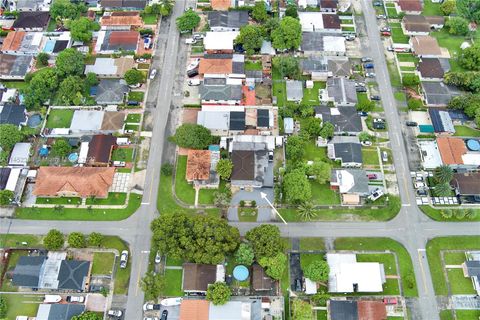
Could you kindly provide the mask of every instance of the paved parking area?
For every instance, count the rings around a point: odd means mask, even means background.
[[[477,297],[472,295],[453,295],[452,298],[453,309],[470,310],[476,310],[480,309],[480,298]]]
[[[129,189],[130,173],[124,173],[116,172],[114,176],[112,185],[109,190],[109,192],[114,192],[125,193],[129,191]]]
[[[261,196],[261,192],[266,193],[269,200],[273,202],[274,197],[272,188],[262,188],[258,189],[255,189],[251,192],[243,190],[238,191],[232,196],[231,205],[228,210],[228,221],[239,221],[238,216],[238,208],[240,201],[256,201],[258,213],[257,217],[257,221],[271,221],[273,216],[272,210],[269,204]]]

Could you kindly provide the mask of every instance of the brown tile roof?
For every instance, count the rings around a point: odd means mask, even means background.
[[[111,156],[112,149],[116,144],[116,137],[109,135],[94,135],[92,139],[89,144],[88,152],[87,157],[89,163],[94,164],[108,164],[110,160]]]
[[[139,37],[139,33],[136,31],[112,31],[110,35],[109,42],[110,45],[123,45],[125,44],[136,45],[138,41]]]
[[[126,72],[131,69],[135,66],[135,62],[134,58],[130,56],[125,56],[127,57],[122,57],[114,59],[114,63],[117,68],[117,74],[122,77],[123,77]]]
[[[357,304],[358,310],[358,320],[387,320],[387,315],[386,308],[385,304],[380,301],[364,301],[360,300]]]
[[[323,8],[336,9],[338,5],[338,1],[336,0],[320,0],[320,7]]]
[[[423,78],[443,78],[444,74],[444,71],[441,64],[439,59],[435,58],[423,58],[419,63],[417,68]]]
[[[431,31],[430,26],[425,17],[421,15],[407,15],[403,17],[403,22],[406,30],[412,32],[429,32]]]
[[[255,156],[254,151],[234,150],[231,157],[233,165],[232,175],[231,176],[231,180],[253,180],[255,177],[254,171],[255,169]]]
[[[415,54],[420,56],[423,55],[436,55],[440,56],[442,53],[441,48],[440,48],[436,39],[430,36],[413,36],[410,40]]]
[[[206,150],[192,150],[194,149],[188,151],[187,159],[186,172],[186,180],[190,181],[197,180],[208,180],[210,176],[211,155],[210,151]]]
[[[204,58],[200,60],[199,67],[199,73],[202,74],[231,74],[233,69],[233,64],[232,59],[206,59]]]
[[[102,16],[99,23],[103,26],[122,26],[126,25],[135,27],[139,27],[143,26],[143,21],[140,16],[138,11],[117,11],[110,14],[111,15]]]
[[[398,4],[402,11],[414,11],[421,12],[423,8],[422,3],[421,4],[420,0],[399,0],[398,3]]]
[[[35,11],[31,12],[25,11],[23,12],[19,12],[18,16],[14,23],[12,27],[15,29],[20,28],[20,29],[35,28],[46,28],[50,19],[50,15],[49,12]]]
[[[426,16],[425,18],[427,22],[431,25],[444,25],[445,21],[445,18],[442,16]]]
[[[480,195],[480,173],[455,173],[451,182],[451,186],[457,189],[458,192],[462,195]]]
[[[54,197],[65,195],[84,197],[95,196],[95,197],[104,198],[108,196],[108,189],[112,184],[115,171],[114,167],[39,167],[33,194],[37,196]]]
[[[458,138],[448,137],[437,137],[437,143],[439,150],[443,163],[447,165],[456,164],[463,164],[462,155],[468,152],[465,143],[462,139]]]
[[[15,51],[19,50],[24,37],[26,33],[27,32],[21,31],[13,31],[8,33],[8,34],[4,40],[1,51]]]
[[[227,10],[230,8],[232,0],[210,0],[210,4],[213,10]]]
[[[110,112],[105,112],[104,115],[101,127],[101,130],[114,131],[122,129],[124,122],[125,118],[125,114],[122,112],[117,112],[114,111]]]
[[[206,300],[190,300],[184,299],[180,306],[180,311],[179,320],[209,320],[209,302]]]
[[[322,17],[324,28],[325,29],[341,29],[341,24],[339,16],[336,14],[323,14]]]
[[[183,283],[182,287],[184,291],[189,291],[206,292],[209,284],[212,284],[216,282],[216,265],[212,265],[189,263],[183,263]]]
[[[252,288],[257,291],[271,290],[273,288],[274,284],[274,280],[268,276],[266,275],[264,270],[260,265],[256,264],[255,263],[252,267]]]

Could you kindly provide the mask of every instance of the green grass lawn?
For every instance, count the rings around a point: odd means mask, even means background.
[[[107,198],[103,199],[99,198],[89,198],[86,200],[86,204],[89,205],[121,205],[125,204],[127,197],[127,193],[118,193],[110,192]]]
[[[324,239],[322,238],[310,237],[306,237],[308,238],[300,238],[300,250],[325,250],[325,246]]]
[[[431,218],[437,221],[459,222],[470,221],[480,221],[480,209],[474,209],[472,208],[468,210],[473,210],[476,214],[474,218],[473,219],[469,219],[465,218],[461,220],[457,219],[454,215],[450,218],[446,218],[442,217],[441,212],[443,210],[433,208],[429,206],[425,205],[423,206],[419,206],[422,212]],[[452,209],[458,209],[461,207],[452,207]]]
[[[392,26],[391,33],[392,41],[395,43],[403,44],[407,44],[409,41],[409,36],[408,36],[404,34],[402,29],[400,28],[393,28]]]
[[[144,24],[149,25],[153,25],[157,24],[158,19],[158,15],[154,14],[143,14],[142,17]]]
[[[357,93],[357,97],[358,103],[359,104],[366,102],[369,102],[370,100],[367,94],[368,93]]]
[[[327,315],[327,311],[325,310],[316,310],[316,319],[319,320],[326,320],[328,319]]]
[[[319,98],[318,93],[319,95],[319,89],[322,89],[326,87],[326,82],[316,81],[315,80],[313,88],[309,89],[304,89],[304,95],[302,101],[302,103],[306,105],[317,106],[319,105]]]
[[[55,31],[56,27],[56,19],[50,19],[47,29],[47,32],[51,32]]]
[[[376,148],[372,148],[362,147],[362,153],[363,163],[364,165],[368,165],[379,166],[378,152]]]
[[[261,71],[262,69],[262,65],[261,61],[252,61],[248,60],[246,61],[245,62],[245,70],[248,71]]]
[[[419,58],[416,57],[410,53],[397,53],[397,60],[400,62],[408,62],[417,63],[419,62]]]
[[[184,262],[182,259],[178,259],[170,257],[167,256],[166,263],[167,266],[182,266]]]
[[[385,272],[386,275],[397,275],[397,269],[396,267],[394,255],[390,253],[379,253],[377,254],[357,254],[357,261],[360,262],[378,262],[384,264]]]
[[[75,197],[67,197],[51,198],[37,197],[35,203],[38,204],[53,204],[58,205],[56,204],[63,205],[72,205],[81,204],[81,198]]]
[[[24,81],[2,81],[1,83],[7,88],[17,88],[15,89],[23,90],[27,88],[29,84]]]
[[[436,38],[440,47],[444,47],[444,48],[448,49],[449,52],[452,58],[455,58],[461,50],[460,47],[462,43],[468,39],[462,36],[454,36],[448,33],[447,29],[445,28],[444,28],[438,31],[432,32],[431,31],[430,35]]]
[[[466,259],[465,252],[461,251],[463,252],[444,252],[444,256],[445,264],[450,265],[461,265],[465,260]]]
[[[116,264],[116,271],[115,275],[114,294],[127,294],[130,279],[131,265],[131,258],[128,259],[127,268],[121,269],[119,265],[121,260],[118,257]],[[116,236],[105,236],[102,246],[105,248],[110,248],[117,249],[120,254],[124,250],[128,250],[131,256],[131,253],[127,245],[122,239]]]
[[[476,294],[470,277],[465,277],[462,269],[447,269],[447,273],[448,279],[450,285],[451,293],[454,294]]]
[[[454,316],[453,315],[452,310],[441,310],[440,314],[440,320],[454,320]]]
[[[406,102],[406,97],[404,93],[399,91],[398,91],[394,93],[394,96],[397,101]]]
[[[389,250],[396,253],[400,268],[400,275],[402,279],[404,294],[407,297],[414,297],[418,295],[413,268],[410,256],[406,249],[399,243],[389,238],[337,238],[335,241],[335,250],[365,250],[380,251]]]
[[[166,296],[173,296],[177,297],[179,296],[183,296],[182,285],[182,280],[183,270],[180,270],[168,269],[165,271],[166,285],[164,292]]]
[[[136,113],[136,114],[131,113],[130,115],[129,113],[125,121],[127,123],[139,123],[141,119],[141,114]]]
[[[440,8],[442,4],[438,3],[432,3],[432,0],[424,0],[424,7],[422,13],[422,15],[429,16],[437,16],[435,15],[443,16],[443,13]]]
[[[306,145],[305,149],[304,160],[307,161],[319,161],[330,162],[330,159],[328,159],[327,152],[327,148],[325,147],[318,147],[316,146],[314,141],[309,141]]]
[[[245,207],[241,208],[238,208],[238,217],[240,222],[256,222],[257,220],[258,211],[257,208]]]
[[[128,124],[130,125],[125,125],[124,130],[129,130],[138,131],[140,128],[140,126],[135,124],[131,125],[133,124]]]
[[[140,91],[130,91],[128,95],[128,100],[133,101],[142,102],[144,98],[144,92]]]
[[[480,316],[480,310],[456,310],[456,320],[474,320],[479,318]]]
[[[315,261],[320,260],[324,260],[324,254],[317,254],[305,253],[301,253],[300,258],[301,266],[302,270],[305,270],[306,267]]]
[[[92,274],[107,275],[111,274],[112,272],[113,265],[114,261],[114,255],[113,253],[103,252],[95,252],[94,255],[93,263],[92,268]]]
[[[456,125],[458,126],[454,126],[455,130],[455,132],[454,136],[477,137],[480,137],[480,130],[475,129],[467,126],[461,125]]]
[[[435,292],[438,295],[446,295],[448,294],[446,281],[444,275],[444,269],[441,262],[440,250],[480,250],[480,236],[462,236],[460,237],[441,237],[432,239],[428,242],[426,247],[428,260]]]
[[[402,71],[402,75],[404,71],[407,72],[411,71],[415,71],[416,69],[416,67],[414,66],[410,67],[406,66],[401,66],[400,69]]]
[[[22,294],[2,294],[2,296],[6,298],[7,302],[7,313],[6,320],[15,320],[17,316],[27,316],[32,317],[36,316],[39,306],[43,302],[44,298],[44,295]]]
[[[51,109],[47,119],[46,128],[68,128],[70,127],[74,112],[74,110],[70,109]]]
[[[286,100],[286,84],[282,77],[280,73],[276,68],[272,68],[272,78],[273,82],[272,95],[277,97],[277,106],[281,107],[285,106]]]
[[[322,205],[326,205],[339,204],[341,203],[339,194],[333,190],[331,190],[329,184],[319,184],[318,182],[310,180],[310,182],[312,193],[312,200],[314,204]]]
[[[387,61],[387,66],[389,71],[390,79],[392,86],[397,87],[401,87],[402,85],[400,76],[396,66],[394,62],[390,61]]]
[[[150,68],[150,64],[148,63],[138,63],[137,65],[137,69],[142,70],[148,70]]]
[[[0,243],[3,245],[1,246],[7,248],[11,248],[26,247],[21,243],[23,242],[27,242],[27,247],[42,247],[41,241],[41,237],[36,235],[24,234],[10,234],[10,233],[6,235],[2,235],[0,238]]]
[[[392,18],[393,19],[398,18],[398,16],[399,16],[397,11],[396,8],[392,7],[388,7],[386,11],[387,11],[387,14],[388,18]]]
[[[69,208],[64,208],[59,211],[48,208],[16,208],[15,217],[19,219],[48,220],[65,220],[94,221],[116,221],[126,219],[137,210],[141,202],[141,195],[131,194],[127,208],[121,209],[97,209]]]
[[[133,160],[133,156],[134,148],[117,148],[113,150],[111,158],[111,161],[117,161],[132,162]]]

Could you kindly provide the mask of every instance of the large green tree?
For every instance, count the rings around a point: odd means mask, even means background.
[[[435,184],[434,191],[435,196],[440,197],[446,197],[451,195],[451,190],[452,190],[449,184],[445,183],[441,183],[436,185]]]
[[[171,137],[171,141],[181,147],[195,149],[204,149],[208,147],[212,142],[213,137],[210,132],[210,130],[200,125],[194,124],[190,124],[186,123],[177,128],[175,135]]]
[[[312,306],[307,302],[297,298],[292,300],[292,311],[293,319],[298,320],[311,320],[313,319],[313,315]]]
[[[262,26],[262,27],[264,30],[265,38],[270,41],[272,40],[272,37],[271,37],[273,30],[277,29],[279,26],[280,20],[277,18],[270,18],[264,22]]]
[[[287,256],[282,252],[278,252],[275,256],[271,257],[263,257],[258,260],[259,264],[265,269],[265,273],[270,277],[277,280],[281,279],[286,267],[287,263]]]
[[[273,225],[263,224],[248,231],[245,236],[252,246],[257,260],[263,257],[272,257],[277,255],[277,253],[282,252],[285,248],[285,244],[280,235],[280,231],[278,227]]]
[[[144,276],[141,281],[141,287],[145,294],[145,300],[154,300],[163,295],[166,285],[166,280],[164,276],[160,273],[154,273],[153,271],[149,271]]]
[[[322,138],[327,139],[329,139],[333,137],[335,128],[333,124],[330,122],[324,122],[319,134]]]
[[[263,39],[263,33],[260,27],[253,25],[246,25],[241,28],[239,34],[236,39],[236,43],[242,44],[243,47],[248,55],[252,55],[260,49],[262,45]]]
[[[298,10],[296,5],[292,4],[288,5],[285,11],[285,16],[290,17],[297,19],[298,17]]]
[[[290,136],[287,140],[286,147],[286,153],[287,159],[292,160],[290,161],[296,162],[301,161],[305,153],[306,142],[305,139],[300,136],[296,135],[292,135],[294,136]]]
[[[259,22],[263,22],[267,20],[268,19],[268,15],[266,6],[265,2],[261,1],[257,1],[254,6],[252,12],[252,18]]]
[[[100,25],[96,22],[89,19],[85,17],[81,17],[81,18],[69,21],[66,26],[70,29],[72,39],[78,41],[89,42],[92,38],[92,32],[100,30]]]
[[[142,83],[145,81],[145,76],[143,72],[134,68],[129,70],[125,73],[124,78],[127,84],[129,85],[133,85],[137,84]]]
[[[416,86],[420,84],[420,80],[418,76],[417,75],[412,73],[413,74],[404,74],[402,77],[402,82],[403,86],[408,87],[412,87]]]
[[[301,169],[295,169],[284,175],[283,189],[286,202],[290,204],[298,204],[303,203],[311,199],[311,186],[306,176],[304,171]]]
[[[217,163],[217,164],[216,168],[217,172],[222,179],[228,180],[230,177],[232,173],[233,168],[233,164],[231,160],[229,159],[220,159]]]
[[[309,138],[315,138],[319,136],[322,128],[322,122],[320,118],[312,117],[307,117],[307,118],[303,120],[301,128],[302,132],[302,133],[306,134]]]
[[[480,92],[480,71],[472,71],[454,72],[452,71],[445,74],[444,79],[444,83],[456,86],[468,91],[476,93],[476,92]]]
[[[272,63],[275,68],[279,71],[282,77],[287,77],[292,79],[296,78],[300,75],[300,71],[299,60],[296,58],[292,56],[277,56],[273,58]]]
[[[103,318],[102,316],[94,312],[88,311],[85,312],[81,314],[76,316],[72,316],[71,320],[102,320]]]
[[[53,97],[55,92],[58,87],[58,79],[57,74],[55,70],[51,68],[46,68],[39,71],[34,74],[24,92],[25,104],[29,109],[38,109],[46,102]]]
[[[467,35],[470,31],[469,30],[469,21],[461,17],[450,17],[445,24],[445,25],[448,29],[450,34],[455,35],[463,36]]]
[[[230,299],[232,293],[230,287],[224,282],[215,282],[215,283],[209,286],[207,290],[206,299],[211,302],[215,305],[223,305],[227,303]]]
[[[329,267],[328,263],[324,260],[316,260],[305,266],[307,267],[303,270],[305,277],[306,277],[313,281],[316,281],[325,282],[328,280],[329,272]]]
[[[71,152],[72,148],[69,144],[67,140],[63,138],[57,138],[53,144],[52,147],[53,154],[57,156],[58,157],[65,157]]]
[[[297,19],[287,16],[281,20],[277,29],[273,30],[271,36],[272,40],[272,44],[274,48],[282,50],[287,49],[298,49],[302,41],[302,28],[300,23]]]
[[[62,104],[69,106],[70,105],[78,105],[82,103],[83,93],[85,89],[84,80],[78,76],[68,76],[61,82],[57,94],[61,100]]]
[[[102,245],[104,238],[104,237],[101,233],[95,232],[93,232],[89,234],[88,239],[88,245],[94,247],[99,247]]]
[[[4,151],[8,152],[13,148],[15,144],[22,141],[24,137],[24,134],[19,130],[17,126],[10,124],[1,124],[0,127],[0,146],[3,150]]]
[[[9,205],[13,199],[14,195],[14,192],[10,190],[6,190],[0,190],[0,206],[2,206]]]
[[[68,48],[59,53],[56,60],[56,72],[60,78],[64,78],[70,75],[75,76],[79,76],[83,75],[84,67],[85,69],[84,57],[82,53],[73,48]]]
[[[480,21],[480,1],[476,0],[456,0],[456,3],[457,13],[461,16],[470,21],[475,21],[473,22],[479,23]]]
[[[188,10],[181,16],[176,19],[176,23],[177,27],[181,33],[187,32],[191,31],[199,25],[200,21],[200,17],[196,12],[192,10]]]
[[[226,255],[233,253],[237,248],[240,240],[239,231],[234,227],[229,226],[225,220],[216,217],[206,216],[192,216],[181,213],[162,214],[162,217],[152,221],[153,240],[158,249],[165,254],[174,257],[197,263],[215,264],[223,262]]]
[[[463,68],[470,70],[480,70],[480,44],[476,44],[474,45],[469,47],[463,50],[459,56],[458,61]]]
[[[73,232],[68,235],[67,241],[70,247],[75,248],[84,248],[87,246],[87,242],[84,234],[80,232]]]
[[[441,4],[440,8],[444,15],[448,16],[454,12],[455,12],[456,8],[456,1],[454,0],[446,0]]]
[[[320,184],[324,184],[330,181],[331,172],[332,166],[329,164],[325,162],[321,161],[316,161],[312,164],[306,167],[307,173],[310,176],[315,176],[315,181],[316,181]]]
[[[242,242],[235,253],[235,259],[236,263],[243,265],[249,266],[253,264],[254,258],[254,253],[253,249],[250,245]]]
[[[53,19],[75,19],[79,17],[82,12],[86,12],[87,9],[84,3],[80,1],[75,1],[77,2],[73,4],[71,0],[55,0],[50,7],[49,13]]]
[[[64,244],[64,235],[59,231],[55,229],[51,229],[43,239],[43,243],[46,249],[49,250],[54,251],[63,248]]]

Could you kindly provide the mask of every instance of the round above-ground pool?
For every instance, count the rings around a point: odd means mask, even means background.
[[[33,114],[28,118],[27,125],[32,128],[35,128],[41,124],[42,120],[42,118],[40,114]]]
[[[236,280],[240,281],[244,281],[248,278],[249,274],[249,271],[247,267],[243,265],[239,265],[235,267],[233,271],[233,276]]]
[[[79,157],[78,153],[72,153],[68,156],[68,160],[73,163],[77,161]]]

